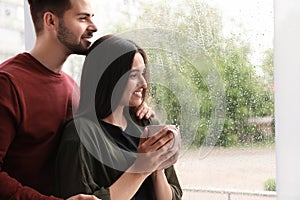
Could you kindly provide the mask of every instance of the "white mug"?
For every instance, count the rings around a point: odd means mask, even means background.
[[[172,146],[171,144],[170,149],[174,149],[174,150],[178,148],[181,141],[180,130],[178,126],[176,125],[149,125],[147,126],[148,130],[148,138],[152,136],[167,126],[171,126],[174,128],[169,128],[169,131],[173,133],[173,137],[174,135]]]

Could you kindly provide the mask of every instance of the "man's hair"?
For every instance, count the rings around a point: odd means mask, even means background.
[[[66,11],[70,9],[72,5],[71,4],[70,0],[28,0],[29,6],[30,4],[30,9],[31,15],[35,29],[35,31],[37,35],[41,33],[43,29],[43,17],[45,12],[51,12],[60,18],[62,18],[65,12]]]

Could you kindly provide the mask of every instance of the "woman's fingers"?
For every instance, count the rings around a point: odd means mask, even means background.
[[[156,151],[171,142],[174,136],[167,128],[164,128],[154,135],[149,138],[145,142],[149,148],[150,152],[155,151]]]
[[[169,157],[164,155],[165,157],[164,161],[158,166],[158,170],[166,169],[167,168],[173,165],[177,162],[179,155],[179,151],[178,151],[174,154],[170,154],[173,156]]]
[[[151,118],[150,117],[155,115],[155,113],[144,101],[138,108],[136,114],[136,116],[140,119],[144,118],[145,117],[147,119]]]
[[[152,172],[158,169],[164,169],[172,165],[177,161],[180,147],[176,148],[170,148],[173,144],[173,139],[174,135],[168,129],[164,129],[160,131],[156,134],[148,139],[144,138],[148,133],[148,129],[145,129],[139,144],[138,148],[138,152],[136,161],[132,169],[133,170],[141,172]]]
[[[162,161],[158,168],[158,170],[165,169],[176,163],[178,159],[180,151],[179,152],[180,148],[179,146],[178,148],[174,149],[168,149],[168,151],[166,151],[161,155],[161,159]]]

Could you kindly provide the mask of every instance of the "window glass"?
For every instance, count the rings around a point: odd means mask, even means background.
[[[273,22],[273,0],[248,0],[244,1],[234,0],[204,0],[200,1],[192,0],[183,1],[179,0],[116,0],[104,1],[92,0],[95,15],[94,19],[99,31],[95,35],[94,39],[108,33],[114,33],[133,40],[146,50],[149,56],[149,64],[151,72],[151,88],[149,102],[163,123],[178,124],[181,130],[182,138],[182,152],[180,158],[175,166],[184,191],[184,199],[276,199],[274,192],[276,184],[275,172],[274,115],[273,52]],[[6,48],[0,48],[0,62],[24,50],[24,1],[10,0],[1,0],[0,5],[0,40],[1,46]],[[79,82],[80,73],[84,57],[72,55],[67,61],[63,69]]]
[[[176,166],[182,186],[185,190],[184,199],[276,199],[274,190],[276,186],[274,115],[273,58],[273,39],[274,35],[273,0],[261,1],[240,1],[236,0],[214,1],[170,1],[166,0],[128,1],[95,2],[100,8],[95,10],[100,26],[99,30],[102,35],[108,33],[116,33],[133,40],[145,48],[149,56],[151,75],[151,96],[150,100],[159,118],[165,123],[180,124],[183,141],[182,153]]]

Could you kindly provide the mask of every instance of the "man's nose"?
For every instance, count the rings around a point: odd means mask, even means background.
[[[94,23],[92,20],[88,28],[89,31],[96,32],[98,31],[97,27]]]

